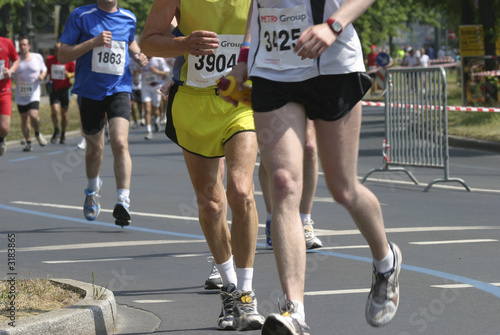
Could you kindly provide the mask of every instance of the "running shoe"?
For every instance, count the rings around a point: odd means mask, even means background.
[[[402,255],[400,249],[396,244],[391,242],[389,244],[394,254],[394,266],[393,270],[383,274],[378,273],[374,266],[371,290],[367,300],[365,313],[367,322],[374,327],[379,327],[388,324],[394,317],[399,305],[399,283],[398,279],[401,268],[402,260]]]
[[[85,150],[86,148],[86,140],[83,136],[80,142],[77,146],[77,148],[81,150]]]
[[[275,313],[270,314],[266,319],[262,328],[262,335],[310,335],[310,328],[305,322],[298,314],[296,311],[296,307],[294,303],[288,300],[284,308],[280,308],[281,314]]]
[[[237,290],[234,294],[234,305],[233,309],[234,317],[233,327],[239,331],[256,330],[261,329],[265,319],[263,316],[258,313],[257,308],[257,299],[254,291],[250,291],[246,292],[245,291]]]
[[[23,152],[28,152],[32,151],[32,147],[31,142],[29,144],[28,142],[24,148],[23,147]]]
[[[100,193],[99,195],[102,185],[102,180],[99,180],[99,185],[98,189],[94,191],[90,191],[89,189],[85,189],[85,193],[86,197],[84,203],[83,209],[84,211],[84,215],[86,219],[92,221],[96,219],[100,212],[100,202],[99,204]]]
[[[40,146],[44,147],[47,143],[45,139],[42,134],[40,134],[36,136],[36,138]]]
[[[234,297],[233,295],[236,290],[235,284],[231,284],[227,287],[221,288],[220,293],[220,297],[222,301],[222,309],[217,321],[217,328],[221,330],[235,330],[234,325],[233,327],[234,319],[233,308],[235,304]]]
[[[50,141],[53,145],[54,144],[56,143],[59,136],[59,129],[57,128],[55,129]]]
[[[209,256],[208,258],[207,256],[207,262],[212,263],[212,269],[210,274],[206,280],[204,285],[204,289],[208,290],[221,289],[223,285],[221,276],[215,264],[215,260],[214,260],[213,256]]]
[[[113,216],[115,219],[115,224],[122,227],[130,225],[131,221],[130,210],[129,211],[130,205],[130,199],[127,197],[119,196],[119,200],[118,201],[115,205],[113,212]]]
[[[60,136],[60,140],[59,143],[61,144],[65,144],[65,134],[63,131]]]
[[[6,151],[6,143],[5,141],[1,141],[0,144],[0,156],[4,155],[4,154]]]
[[[271,236],[271,220],[267,219],[269,220],[266,220],[265,228],[266,236],[266,249],[271,250],[273,249],[272,241]]]
[[[137,129],[139,126],[138,122],[136,120],[131,127],[133,129]]]
[[[146,140],[152,140],[153,138],[153,133],[151,132],[147,132],[146,136],[145,137]]]
[[[322,243],[319,238],[315,235],[313,227],[314,222],[310,219],[307,219],[303,221],[303,226],[306,244],[306,249],[314,249],[323,247]]]

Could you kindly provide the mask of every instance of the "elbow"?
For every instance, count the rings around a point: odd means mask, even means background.
[[[147,37],[144,36],[144,33],[139,42],[140,51],[146,55],[150,55],[151,51],[149,47],[149,44],[147,40]]]

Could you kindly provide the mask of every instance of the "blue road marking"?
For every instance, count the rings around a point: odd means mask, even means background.
[[[416,272],[453,281],[456,282],[470,285],[480,290],[500,298],[500,288],[493,285],[469,278],[430,269],[414,266],[402,264],[402,269]],[[0,204],[0,208],[25,214],[33,215],[61,220],[70,221],[84,224],[88,224],[116,228],[117,226],[113,224],[97,221],[91,221],[65,216],[47,213]],[[129,230],[157,234],[197,239],[198,240],[206,238],[202,235],[179,233],[154,229],[145,228],[133,226],[129,226],[125,229]],[[367,257],[363,257],[327,251],[315,250],[309,250],[308,253],[316,253],[329,256],[365,262],[372,263],[372,259]],[[262,247],[266,246],[262,243],[257,243],[257,246]]]
[[[28,160],[38,158],[38,156],[29,156],[25,157],[16,159],[12,159],[8,161],[10,162],[15,162]]]

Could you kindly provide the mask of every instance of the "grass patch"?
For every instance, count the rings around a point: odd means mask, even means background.
[[[16,280],[15,285],[15,299],[13,300],[10,292],[11,285],[6,281],[0,281],[0,322],[10,322],[10,312],[6,309],[11,306],[11,301],[15,302],[16,310],[16,319],[37,315],[57,309],[67,307],[72,305],[84,298],[74,291],[64,289],[54,284],[47,278],[43,279],[39,278],[32,279]]]

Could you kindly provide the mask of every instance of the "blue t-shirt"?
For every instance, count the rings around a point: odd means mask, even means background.
[[[136,18],[132,12],[119,8],[117,12],[110,13],[99,9],[96,3],[76,8],[70,15],[66,23],[64,31],[61,37],[61,42],[70,45],[76,45],[95,37],[104,31],[109,31],[113,34],[111,46],[106,46],[93,49],[76,60],[75,81],[72,91],[76,95],[96,100],[102,100],[106,97],[121,92],[132,92],[132,77],[129,67],[128,45],[135,40]]]

